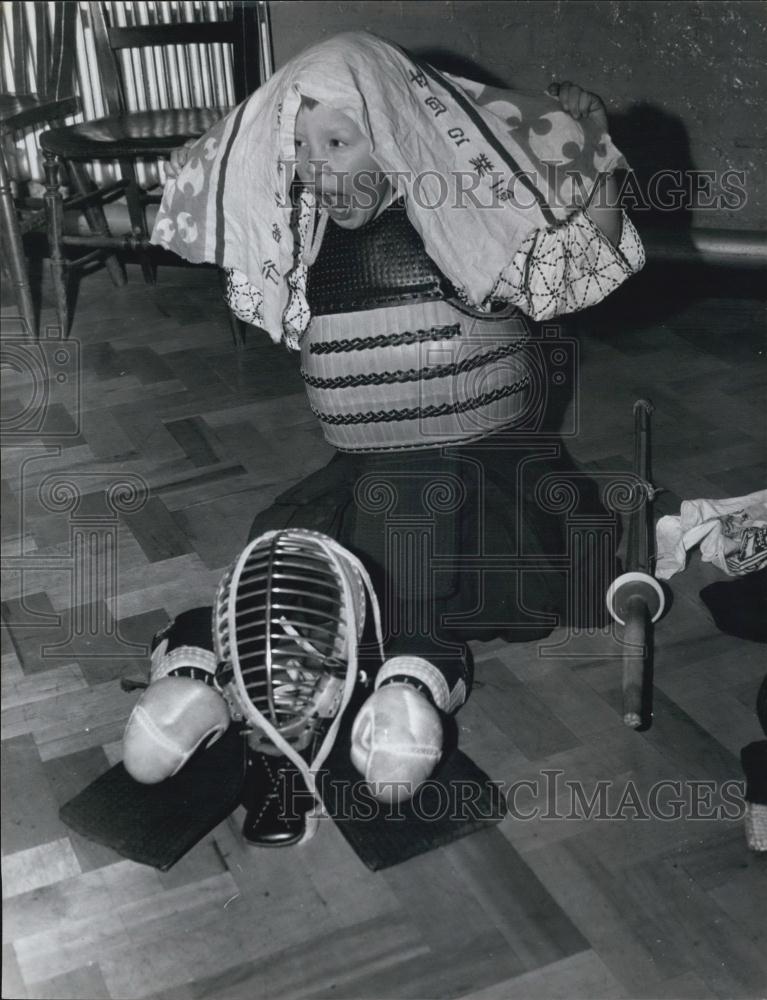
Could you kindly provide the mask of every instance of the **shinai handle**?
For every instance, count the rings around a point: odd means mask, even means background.
[[[623,656],[623,714],[624,724],[636,729],[641,725],[643,688],[647,654],[646,636],[648,624],[648,609],[645,600],[639,595],[634,595],[628,599],[625,616],[624,641],[626,645]]]

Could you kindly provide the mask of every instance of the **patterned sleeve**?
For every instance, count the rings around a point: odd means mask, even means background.
[[[643,245],[635,228],[623,211],[621,236],[617,248],[612,244],[584,211],[578,211],[564,224],[552,229],[533,232],[515,255],[511,263],[500,276],[491,297],[512,303],[537,322],[586,308],[599,302],[645,265]]]

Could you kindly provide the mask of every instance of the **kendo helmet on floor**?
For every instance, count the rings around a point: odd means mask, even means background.
[[[357,674],[356,649],[365,622],[365,572],[355,558],[328,536],[300,528],[265,533],[250,543],[224,574],[215,597],[213,630],[216,656],[220,665],[217,679],[235,719],[242,719],[251,726],[250,741],[252,748],[269,753],[285,753],[285,743],[296,751],[305,750],[345,705],[345,689],[352,686]]]

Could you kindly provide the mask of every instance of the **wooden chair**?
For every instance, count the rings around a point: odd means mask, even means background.
[[[78,112],[80,105],[74,86],[75,21],[77,14],[77,3],[56,4],[53,10],[53,25],[49,19],[47,2],[12,5],[12,79],[4,81],[0,99],[0,232],[3,247],[2,260],[3,270],[15,291],[17,304],[28,335],[35,338],[38,331],[36,311],[31,291],[23,243],[24,234],[46,227],[45,210],[25,210],[13,197],[10,173],[5,156],[5,141],[14,138],[20,131],[53,123]],[[34,24],[34,38],[29,31],[28,11]]]
[[[106,22],[103,3],[89,2],[88,7],[107,115],[89,122],[48,130],[41,137],[46,178],[46,205],[52,274],[60,323],[65,331],[69,330],[68,274],[107,251],[121,250],[138,252],[146,282],[154,282],[154,266],[150,255],[145,208],[149,200],[157,200],[140,189],[135,166],[137,158],[165,157],[188,139],[199,137],[219,119],[229,108],[181,107],[139,111],[127,111],[126,85],[121,73],[120,50],[170,46],[231,45],[234,99],[236,105],[260,85],[257,6],[246,2],[233,2],[231,20],[123,26],[110,25]],[[63,202],[60,186],[60,166],[62,162],[83,189],[70,203],[101,210],[105,203],[125,194],[133,233],[120,237],[112,236],[105,224],[89,235],[65,235],[63,231]],[[120,179],[98,188],[87,175],[84,164],[89,161],[113,161],[119,165]],[[69,246],[88,250],[82,257],[69,261],[63,251]]]

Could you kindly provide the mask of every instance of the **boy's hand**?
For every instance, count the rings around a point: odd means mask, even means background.
[[[603,101],[596,95],[569,81],[561,83],[552,82],[547,89],[548,94],[558,99],[563,109],[576,120],[590,118],[603,133],[609,131],[606,111]],[[618,207],[616,183],[614,177],[602,175],[597,184],[604,187],[603,198],[589,203],[585,213],[615,247],[619,244],[622,230],[622,221]],[[596,196],[598,190],[595,186],[594,192]]]
[[[604,131],[608,131],[607,115],[604,103],[598,95],[588,91],[569,81],[560,83],[552,82],[546,90],[550,95],[558,99],[563,109],[575,119],[590,118]]]
[[[197,139],[189,139],[182,146],[175,149],[171,152],[169,161],[165,165],[165,174],[166,180],[177,178],[189,159],[189,152],[192,146],[196,143]]]

